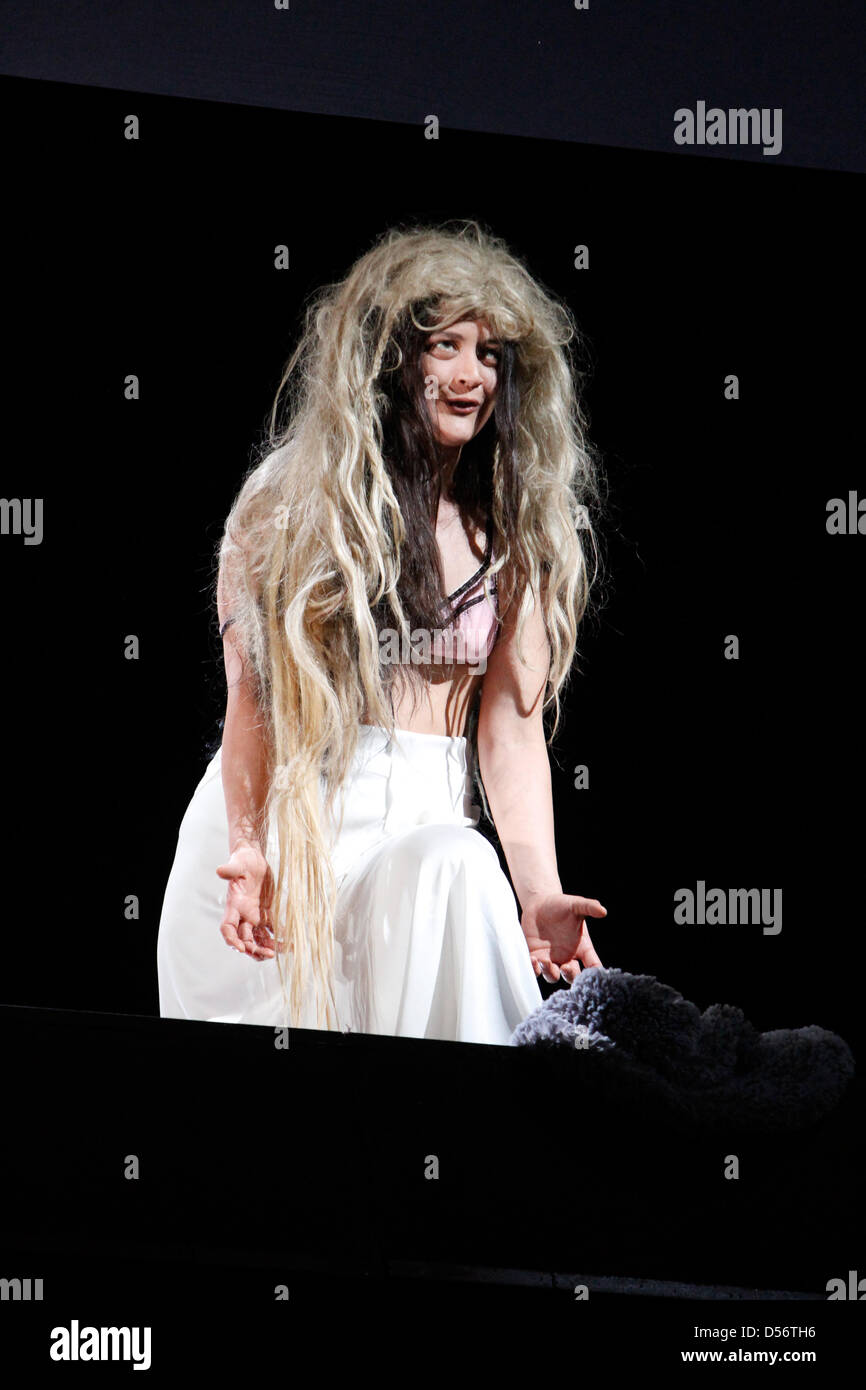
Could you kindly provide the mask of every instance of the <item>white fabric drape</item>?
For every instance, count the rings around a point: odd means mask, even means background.
[[[516,900],[493,847],[476,829],[480,813],[473,801],[465,738],[399,730],[393,742],[382,727],[360,725],[358,752],[342,794],[346,813],[332,852],[338,887],[333,989],[341,1029],[386,1035],[507,1044],[516,1025],[542,1002],[519,921]],[[228,857],[228,829],[221,774],[221,755],[218,751],[205,771],[184,816],[163,903],[157,947],[160,1015],[169,1017],[278,1026],[283,1020],[276,960],[256,961],[228,948],[219,931],[227,888],[214,869]],[[317,1027],[311,998],[299,1024]],[[272,832],[268,845],[268,861],[276,868],[276,841]]]

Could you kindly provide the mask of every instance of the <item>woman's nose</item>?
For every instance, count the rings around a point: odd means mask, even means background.
[[[474,356],[465,360],[460,360],[455,367],[455,380],[469,386],[480,384],[481,377],[477,361]]]

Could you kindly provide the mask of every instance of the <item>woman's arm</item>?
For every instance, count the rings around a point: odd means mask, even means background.
[[[489,659],[483,681],[477,733],[479,768],[489,804],[521,908],[521,925],[536,975],[541,975],[550,983],[573,981],[582,968],[602,965],[586,927],[586,917],[606,917],[606,910],[599,901],[563,892],[556,861],[550,763],[544,736],[542,709],[551,652],[540,606],[536,603],[525,625],[523,649],[527,664],[520,663],[516,649],[516,615],[512,609]]]
[[[264,722],[249,675],[245,673],[243,659],[235,628],[229,625],[223,636],[224,659],[228,691],[226,713],[222,739],[222,777],[228,820],[230,854],[241,845],[256,845],[265,851],[264,808],[268,785],[266,749],[263,735]],[[220,628],[231,615],[230,601],[224,577],[220,572],[217,600]]]
[[[264,722],[250,678],[246,673],[236,627],[227,626],[223,638],[228,694],[222,742],[221,768],[229,831],[229,859],[214,869],[228,884],[224,917],[219,929],[225,941],[234,949],[258,961],[274,958],[274,933],[269,920],[273,901],[273,876],[267,860],[265,806],[268,783]],[[231,615],[229,591],[221,571],[218,586],[218,608],[220,628]]]
[[[516,896],[523,910],[532,897],[562,892],[556,860],[551,774],[542,716],[542,708],[551,651],[538,603],[526,622],[522,644],[528,667],[519,662],[515,642],[516,616],[512,610],[489,657],[481,691],[477,735],[479,768],[493,819],[507,861]]]

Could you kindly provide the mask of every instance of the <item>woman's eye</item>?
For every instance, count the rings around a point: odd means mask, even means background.
[[[428,351],[432,351],[440,347],[457,347],[456,340],[440,340],[429,345]],[[494,361],[499,362],[501,355],[501,351],[496,348],[486,348],[482,350],[482,355],[486,357],[493,357]]]

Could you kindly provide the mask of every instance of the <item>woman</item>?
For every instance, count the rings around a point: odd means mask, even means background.
[[[186,812],[163,908],[157,948],[162,1015],[500,1043],[541,1001],[536,978],[572,980],[583,966],[600,965],[584,921],[606,915],[599,901],[563,892],[556,864],[550,774],[543,715],[555,705],[554,735],[590,586],[583,537],[593,541],[587,505],[599,498],[568,346],[577,336],[569,310],[546,293],[501,241],[472,223],[391,231],[358,261],[344,281],[319,292],[307,309],[304,333],[279,386],[264,454],[248,475],[228,517],[220,550],[217,602],[229,689],[223,739]],[[512,878],[513,894],[492,845],[479,833],[475,789],[496,828]],[[276,432],[277,403],[288,386],[288,422]]]

